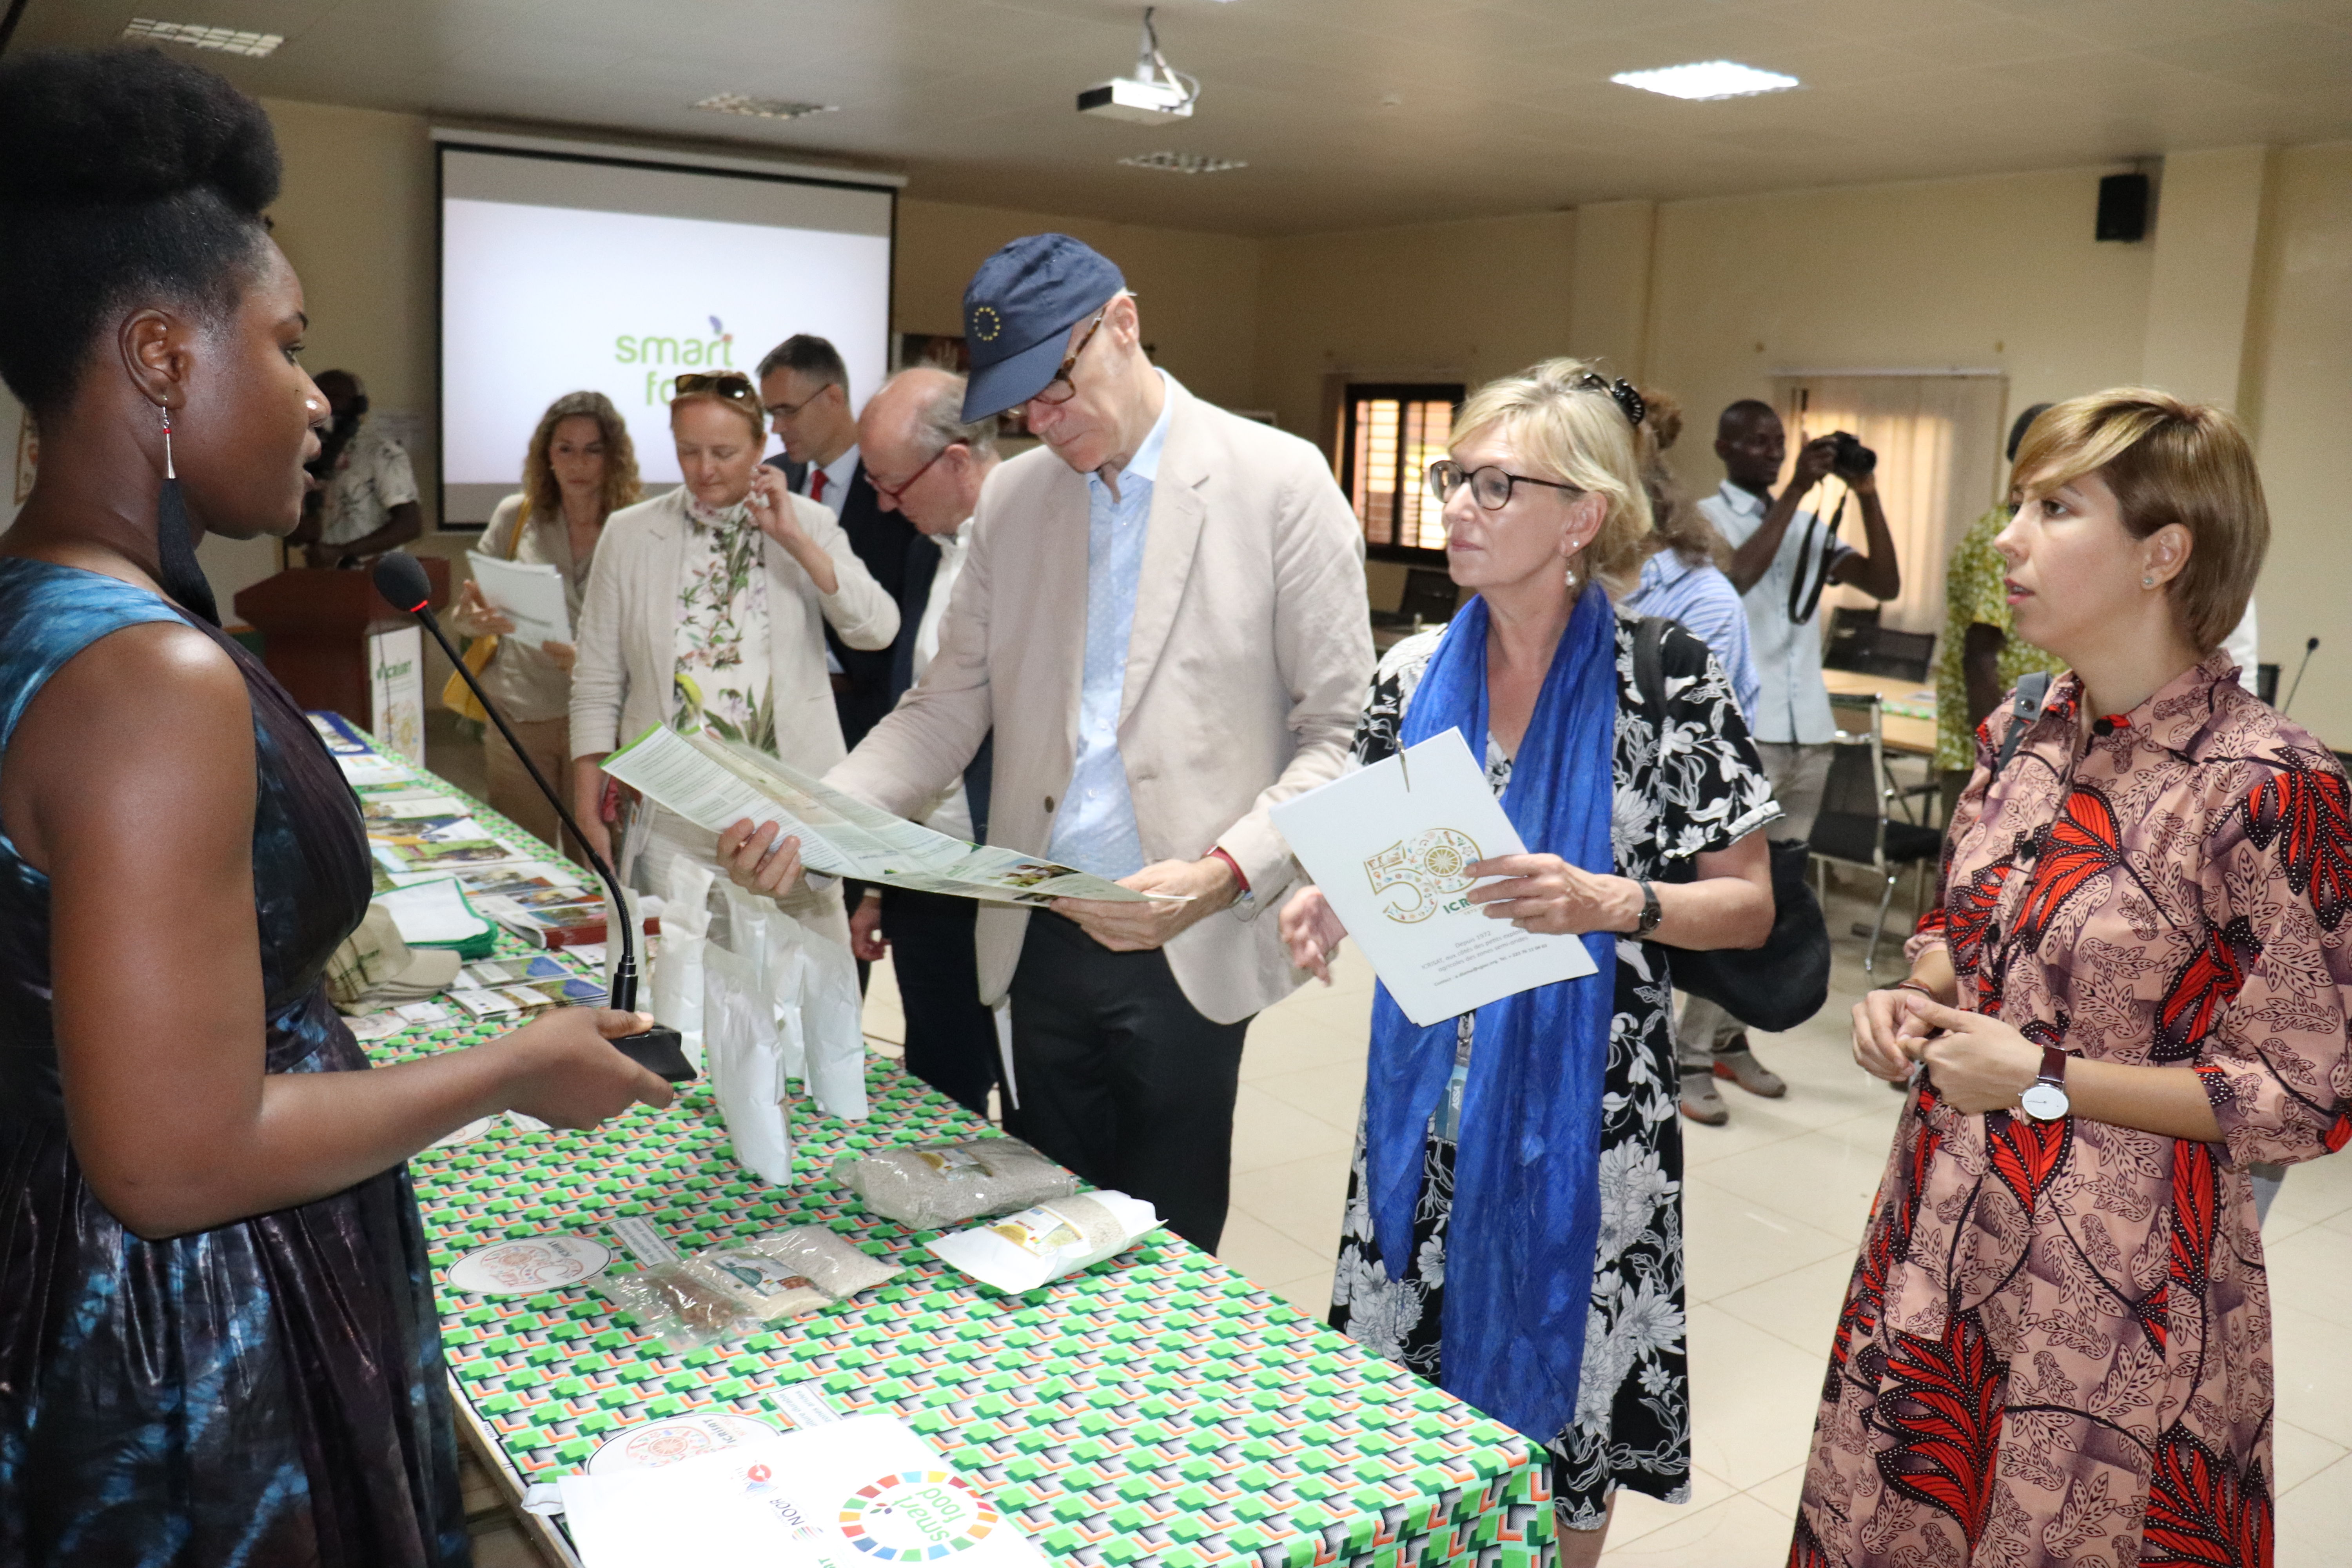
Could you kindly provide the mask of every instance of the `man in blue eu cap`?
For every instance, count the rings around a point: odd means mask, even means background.
[[[1248,1021],[1305,979],[1289,963],[1275,918],[1298,873],[1267,811],[1340,773],[1373,664],[1359,527],[1323,457],[1307,442],[1206,404],[1153,364],[1141,342],[1138,303],[1115,264],[1075,238],[1051,233],[1018,239],[983,262],[964,295],[968,421],[1018,408],[1043,446],[1003,462],[982,489],[965,563],[924,677],[828,779],[892,811],[911,816],[956,783],[985,735],[995,731],[988,841],[1160,896],[1132,902],[1056,900],[1045,910],[984,904],[976,929],[982,1001],[1009,1004],[1008,1127],[1090,1181],[1148,1200],[1179,1235],[1213,1249],[1224,1223],[1237,1072]],[[739,881],[769,891],[800,872],[787,854],[761,856],[746,823],[721,840]]]

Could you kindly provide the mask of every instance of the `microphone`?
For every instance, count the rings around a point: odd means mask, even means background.
[[[619,927],[619,958],[608,999],[615,1009],[635,1012],[639,982],[634,949],[634,924],[622,887],[610,865],[593,849],[559,793],[543,778],[524,745],[439,626],[429,604],[431,587],[425,570],[414,556],[397,550],[380,557],[372,575],[376,590],[391,605],[415,616],[445,651],[539,789],[577,840],[609,892]],[[684,1055],[678,1030],[656,1024],[653,1029],[612,1040],[612,1044],[630,1058],[670,1082],[687,1082],[698,1076]]]
[[[2314,653],[2320,645],[2320,637],[2312,635],[2307,640],[2303,659],[2299,665],[2296,677],[2289,690],[2285,702],[2281,705],[2280,710],[2283,716],[2289,710]]]

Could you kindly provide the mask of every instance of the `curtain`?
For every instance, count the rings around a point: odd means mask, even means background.
[[[1851,432],[1879,455],[1875,476],[1902,570],[1902,593],[1880,606],[1882,624],[1902,630],[1942,633],[1945,563],[1962,532],[2000,498],[2006,377],[1988,373],[1834,374],[1776,376],[1776,402],[1789,431],[1789,475],[1803,441],[1838,429]],[[1859,500],[1847,503],[1838,536],[1859,550],[1867,547]],[[1877,603],[1855,588],[1835,585],[1823,594],[1823,626],[1831,605],[1869,606]],[[1807,504],[1826,517],[1835,510],[1843,486],[1832,477]]]

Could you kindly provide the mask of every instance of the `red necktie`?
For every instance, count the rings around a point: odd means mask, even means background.
[[[820,468],[816,469],[812,478],[811,486],[811,493],[812,499],[821,503],[828,476],[825,470]]]

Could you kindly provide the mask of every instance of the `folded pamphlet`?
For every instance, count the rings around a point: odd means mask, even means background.
[[[1171,897],[1135,891],[1097,876],[998,847],[974,846],[884,812],[765,754],[721,740],[702,730],[686,734],[659,724],[604,761],[604,771],[707,830],[720,831],[740,820],[780,824],[782,835],[799,837],[803,862],[813,870],[858,880],[994,902],[1041,905],[1058,898],[1128,902]]]

